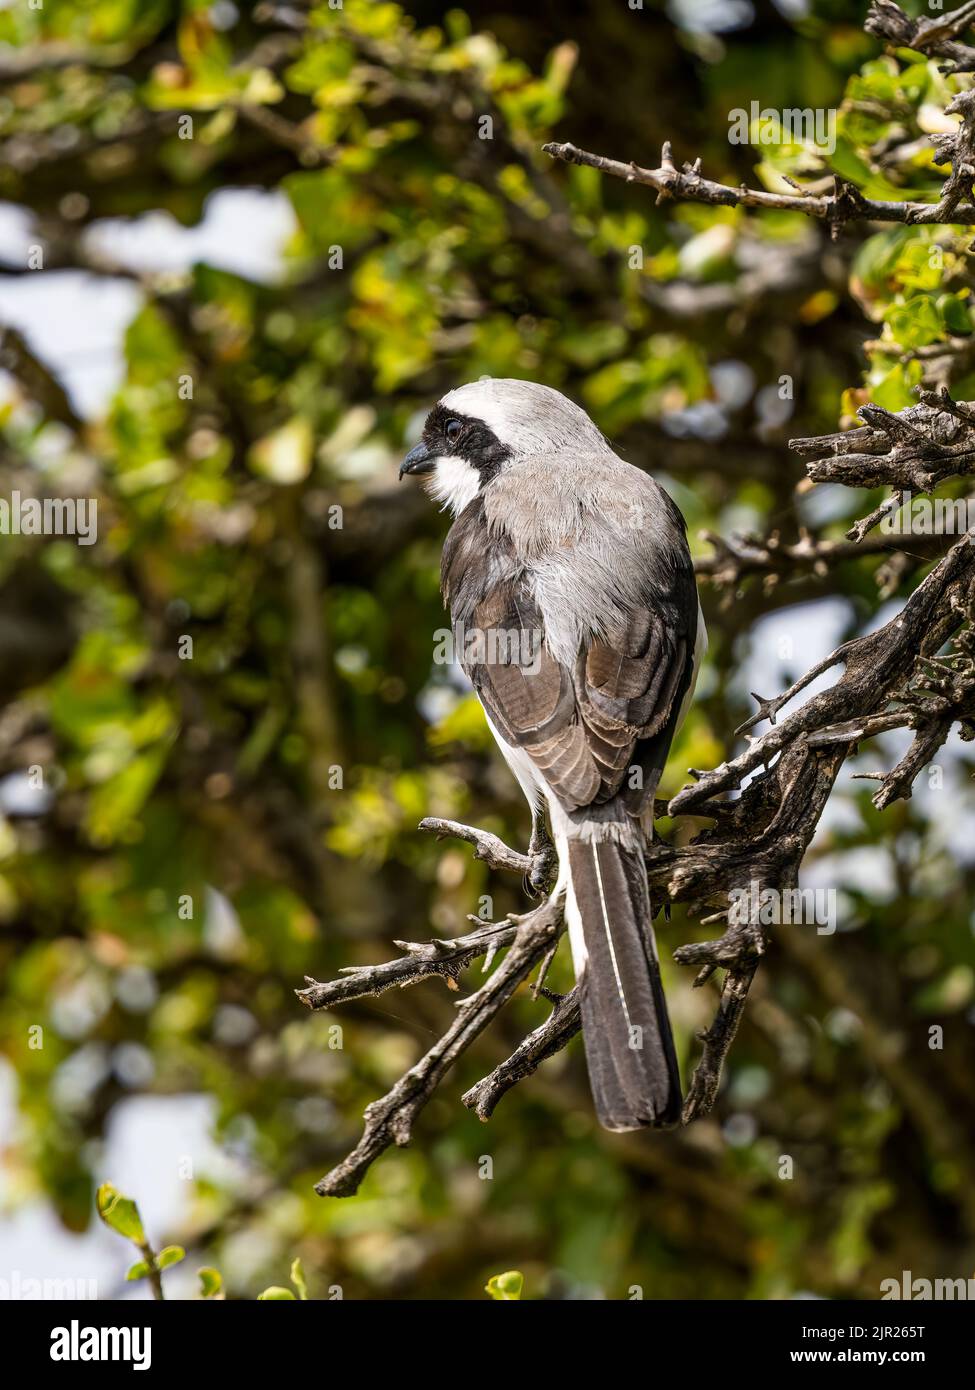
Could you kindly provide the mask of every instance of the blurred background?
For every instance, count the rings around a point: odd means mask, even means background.
[[[712,1117],[680,1133],[608,1135],[595,1126],[579,1039],[506,1097],[484,1127],[458,1101],[548,1013],[524,991],[471,1050],[417,1124],[412,1148],[383,1156],[355,1199],[317,1199],[311,1185],[356,1143],[363,1110],[433,1043],[455,1015],[440,980],[312,1016],[294,999],[304,977],[393,956],[392,939],[458,935],[487,895],[496,918],[525,904],[519,885],[415,829],[427,813],[471,821],[525,846],[527,811],[460,674],[432,663],[444,518],[396,469],[431,404],[449,387],[486,373],[548,381],[583,403],[630,461],[653,470],[683,508],[699,561],[713,557],[702,531],[840,535],[880,494],[796,489],[804,473],[785,440],[835,430],[868,398],[898,410],[922,378],[975,398],[967,228],[851,228],[835,243],[809,218],[677,204],[539,153],[552,137],[655,167],[664,138],[713,177],[780,188],[836,170],[875,197],[935,196],[929,141],[956,86],[916,53],[885,58],[850,0],[691,0],[500,5],[260,4],[223,0],[48,0],[0,8],[0,495],[97,498],[97,544],[26,534],[0,536],[0,1277],[97,1279],[99,1297],[125,1296],[126,1247],[93,1217],[93,1188],[106,1178],[138,1200],[151,1240],[183,1243],[190,1258],[165,1275],[170,1297],[195,1296],[197,1265],[217,1265],[230,1296],[251,1297],[302,1257],[312,1298],[478,1298],[492,1272],[519,1268],[531,1298],[682,1298],[877,1297],[884,1277],[967,1277],[975,1271],[975,1131],[972,748],[954,737],[912,798],[879,815],[854,773],[893,765],[901,736],[879,738],[845,769],[806,864],[804,885],[836,890],[836,935],[793,926],[774,932]],[[844,639],[886,621],[931,561],[909,553],[701,586],[712,646],[695,707],[672,754],[664,791],[724,757],[756,691],[773,695]],[[685,1076],[717,998],[669,955],[704,930],[677,910],[657,931]],[[753,147],[728,143],[730,112],[760,107],[837,109],[837,148],[824,158],[789,140]],[[571,971],[561,952],[549,983],[567,988]]]

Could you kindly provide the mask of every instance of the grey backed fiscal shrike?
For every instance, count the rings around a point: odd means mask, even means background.
[[[459,658],[483,706],[492,734],[532,808],[533,886],[546,883],[546,813],[559,857],[553,897],[565,895],[565,913],[580,997],[587,1065],[598,1118],[610,1131],[676,1124],[682,1107],[679,1073],[656,952],[643,850],[652,832],[653,798],[670,746],[690,700],[705,639],[683,517],[676,505],[647,474],[619,458],[584,411],[552,388],[520,380],[484,379],[448,392],[427,416],[421,440],[406,456],[399,474],[428,474],[431,494],[454,513],[442,555],[441,582],[455,632],[468,635],[459,644]]]

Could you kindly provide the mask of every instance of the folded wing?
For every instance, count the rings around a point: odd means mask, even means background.
[[[467,638],[462,648],[462,662],[492,722],[507,741],[528,754],[566,812],[604,803],[622,793],[628,810],[637,815],[656,785],[692,673],[696,603],[692,576],[674,575],[674,591],[689,588],[690,594],[676,592],[672,601],[647,600],[622,616],[616,632],[583,643],[572,668],[555,660],[544,642],[544,617],[530,591],[530,578],[512,562],[498,564],[498,541],[476,543],[476,507],[457,543],[444,550],[444,589],[456,613],[455,596],[461,599]],[[641,768],[640,778],[628,775],[633,767]]]

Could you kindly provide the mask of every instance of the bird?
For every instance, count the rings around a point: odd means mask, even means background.
[[[706,641],[684,519],[677,505],[649,474],[618,456],[587,412],[554,388],[527,380],[490,377],[451,389],[428,413],[418,443],[403,458],[399,476],[422,475],[430,493],[453,518],[442,551],[441,590],[450,613],[455,652],[482,705],[489,728],[531,808],[528,889],[563,902],[577,984],[587,1069],[598,1121],[610,1132],[678,1124],[682,1105],[679,1069],[655,943],[644,854],[653,833],[654,796],[671,744],[689,706]]]

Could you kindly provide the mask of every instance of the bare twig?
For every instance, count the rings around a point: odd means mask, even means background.
[[[703,1045],[702,1055],[691,1081],[682,1111],[682,1123],[687,1124],[711,1111],[718,1093],[724,1061],[735,1037],[757,967],[757,960],[752,966],[730,968],[725,978],[716,1015],[710,1027],[698,1036]]]
[[[466,1092],[462,1098],[464,1105],[473,1110],[483,1122],[489,1119],[502,1096],[516,1084],[533,1073],[542,1062],[562,1049],[581,1029],[579,985],[566,995],[558,995],[544,989],[539,992],[553,1004],[553,1010],[548,1019],[525,1038],[512,1055],[489,1075]]]
[[[800,212],[827,224],[835,234],[845,225],[858,219],[906,224],[936,222],[966,225],[975,222],[975,205],[943,198],[936,204],[908,201],[877,200],[866,198],[851,184],[835,177],[833,193],[820,195],[809,193],[784,194],[722,184],[704,177],[700,171],[700,161],[684,164],[679,170],[674,163],[669,142],[663,144],[660,167],[651,169],[580,149],[568,142],[549,142],[543,146],[544,152],[563,162],[584,165],[629,182],[647,186],[657,192],[658,202],[671,198],[714,205]]]
[[[394,943],[407,953],[401,958],[375,966],[345,967],[342,978],[324,984],[306,976],[307,988],[295,991],[300,1001],[312,1010],[327,1009],[336,1004],[371,995],[378,995],[393,987],[405,988],[433,975],[441,975],[450,988],[456,988],[457,977],[477,958],[494,953],[514,939],[517,928],[513,923],[503,922],[497,924],[489,923],[464,936],[450,940],[434,939],[424,943],[398,941]]]
[[[800,189],[788,194],[725,184],[703,177],[700,158],[677,167],[669,141],[663,144],[659,167],[651,169],[583,150],[568,142],[550,142],[542,147],[553,159],[590,167],[626,181],[650,187],[657,193],[657,204],[672,198],[714,205],[799,212],[826,224],[835,238],[850,221],[865,220],[913,225],[924,224],[967,225],[975,221],[975,207],[972,202],[975,173],[975,92],[963,91],[946,106],[946,114],[961,116],[958,127],[935,140],[932,151],[932,176],[947,164],[952,168],[936,202],[869,199],[852,184],[834,175],[832,193]],[[975,48],[956,42],[956,36],[972,24],[975,11],[971,2],[938,19],[911,20],[890,0],[873,0],[865,28],[895,47],[906,47],[948,59],[942,70],[951,73],[975,71]]]
[[[475,846],[474,859],[483,860],[492,868],[501,869],[524,875],[531,867],[530,857],[508,847],[494,834],[453,821],[428,816],[420,823],[419,830],[435,834],[439,840],[449,836],[463,840]]]
[[[502,963],[477,992],[459,1001],[457,1020],[419,1062],[401,1077],[388,1094],[366,1107],[364,1132],[355,1149],[315,1186],[319,1195],[344,1196],[354,1194],[371,1163],[391,1145],[408,1145],[416,1117],[430,1099],[443,1077],[504,1005],[562,932],[563,924],[561,903],[548,900],[518,921],[511,945]]]
[[[864,558],[895,554],[907,548],[920,559],[934,558],[945,550],[949,541],[943,534],[904,537],[882,534],[859,541],[815,537],[804,530],[797,541],[787,543],[776,531],[765,537],[749,534],[734,534],[725,538],[706,530],[701,536],[713,549],[713,554],[697,557],[694,562],[695,574],[708,578],[717,589],[736,589],[748,576],[763,576],[767,592],[775,584],[807,573],[822,578],[839,565]],[[878,567],[878,582],[883,578]]]

